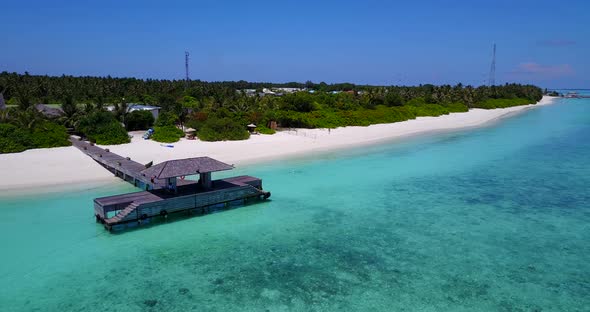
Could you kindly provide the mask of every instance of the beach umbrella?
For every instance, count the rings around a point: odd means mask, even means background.
[[[251,123],[252,124],[250,124],[246,127],[251,128],[256,128],[257,126],[256,125]]]
[[[185,133],[189,133],[196,132],[196,129],[190,128],[189,128],[185,130]]]

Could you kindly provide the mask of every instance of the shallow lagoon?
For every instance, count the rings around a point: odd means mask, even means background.
[[[115,235],[111,235],[93,221],[92,198],[134,190],[120,181],[108,187],[93,188],[71,194],[61,193],[0,198],[0,242],[3,246],[0,269],[0,311],[266,311],[327,311],[331,310],[430,311],[590,311],[590,140],[590,100],[566,100],[550,106],[538,108],[481,129],[424,136],[368,148],[319,155],[238,169],[234,174],[250,174],[261,177],[273,195],[270,201],[199,217],[185,218]]]

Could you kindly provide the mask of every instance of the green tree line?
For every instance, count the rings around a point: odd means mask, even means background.
[[[155,123],[148,112],[127,113],[128,103],[138,103],[161,106],[161,117],[156,122],[154,139],[164,142],[174,142],[184,134],[176,128],[181,125],[196,128],[199,139],[210,141],[247,139],[249,135],[245,126],[250,123],[256,123],[261,133],[274,133],[268,127],[272,121],[282,127],[329,128],[354,125],[366,126],[371,124],[396,122],[415,118],[419,116],[437,116],[454,112],[463,112],[471,108],[482,108],[487,109],[535,103],[542,98],[542,90],[536,86],[515,84],[476,87],[463,85],[375,86],[346,83],[332,84],[307,82],[303,83],[255,83],[243,81],[217,82],[190,81],[187,86],[186,81],[103,77],[44,76],[3,72],[0,75],[0,89],[10,109],[2,113],[0,123],[12,125],[33,133],[37,125],[61,131],[66,129],[82,135],[100,144],[116,144],[129,142],[126,130],[145,129]],[[58,118],[49,119],[37,113],[33,106],[39,103],[61,104],[63,115]],[[280,88],[278,87],[300,88],[308,90],[277,96],[273,95],[247,94],[241,90],[247,89]],[[10,149],[0,147],[0,152],[11,151],[42,146],[22,144],[15,148],[14,140],[10,140]],[[105,105],[114,105],[114,112],[105,112]],[[33,125],[22,128],[30,120]],[[54,145],[65,144],[57,139]]]

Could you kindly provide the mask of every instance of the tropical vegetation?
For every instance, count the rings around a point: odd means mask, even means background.
[[[71,133],[76,133],[100,144],[114,144],[127,143],[129,139],[126,131],[147,129],[153,125],[155,130],[153,139],[162,142],[174,142],[184,135],[180,129],[184,126],[195,128],[200,139],[207,141],[247,139],[250,135],[246,128],[249,123],[257,124],[257,132],[272,134],[271,123],[283,127],[330,128],[345,126],[366,126],[372,124],[402,121],[422,116],[437,116],[454,112],[464,112],[471,108],[481,108],[488,109],[535,103],[541,99],[543,93],[540,88],[530,85],[509,84],[498,86],[431,85],[427,84],[413,87],[356,85],[348,83],[331,84],[307,82],[303,83],[252,83],[244,81],[224,82],[214,82],[171,80],[102,77],[44,76],[3,72],[0,75],[0,90],[10,107],[8,111],[0,112],[0,122],[6,134],[11,124],[31,134],[35,131],[51,131],[61,133],[55,136],[45,136],[56,146],[67,143],[60,139],[66,136],[66,129]],[[20,139],[8,135],[2,137],[0,152],[15,151],[36,147],[35,143],[25,135]],[[33,106],[37,103],[59,103],[63,112],[59,118],[42,117]],[[158,120],[152,120],[151,113],[139,111],[129,112],[129,102],[160,106],[161,110]],[[266,88],[300,88],[300,92],[289,93],[278,90],[276,94],[261,93]],[[105,110],[107,105],[112,106],[112,113]],[[42,145],[52,145],[45,141]]]

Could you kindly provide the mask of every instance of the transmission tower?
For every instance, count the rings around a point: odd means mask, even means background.
[[[187,51],[185,51],[185,75],[186,73],[185,82],[185,88],[188,88],[190,79],[189,76],[189,52]]]
[[[496,45],[494,42],[493,47],[493,54],[491,66],[489,76],[489,80],[488,82],[490,86],[494,86],[495,84],[496,63]]]

